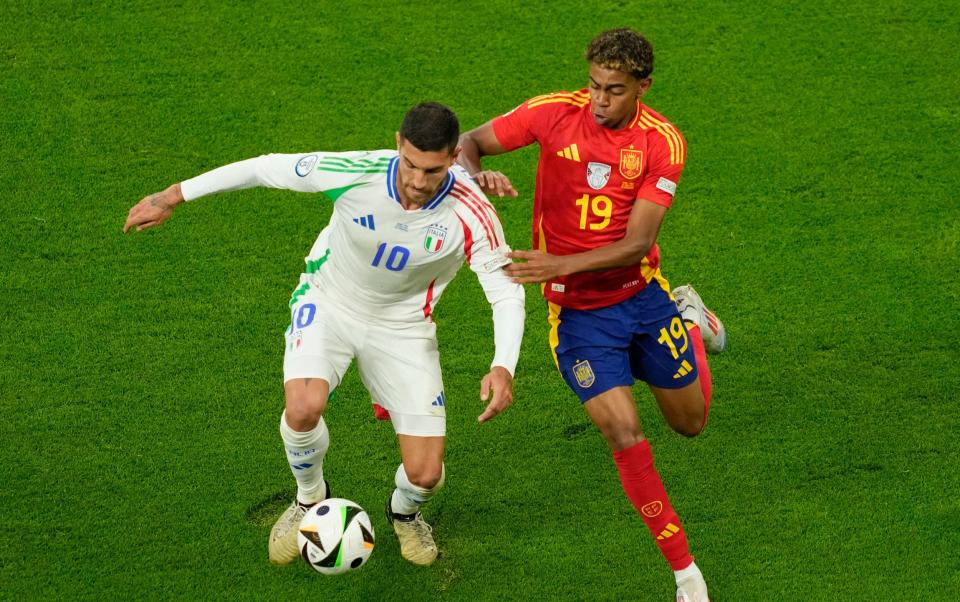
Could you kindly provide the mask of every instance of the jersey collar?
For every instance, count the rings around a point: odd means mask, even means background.
[[[422,206],[420,210],[431,210],[437,207],[454,186],[456,179],[451,168],[435,196]],[[399,156],[392,158],[389,164],[387,174],[387,192],[391,199],[400,204],[400,196],[396,185],[399,160]]]

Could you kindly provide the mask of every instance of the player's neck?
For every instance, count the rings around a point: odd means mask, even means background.
[[[399,199],[399,203],[404,210],[411,211],[421,209],[425,203],[418,203],[415,201],[408,199],[404,191],[404,188],[398,176],[396,182],[397,192]]]
[[[639,102],[633,111],[626,116],[622,121],[615,125],[607,128],[615,131],[619,131],[625,129],[629,124],[633,122],[639,110]]]

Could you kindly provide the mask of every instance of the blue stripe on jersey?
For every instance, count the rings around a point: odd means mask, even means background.
[[[443,199],[449,192],[455,184],[455,177],[452,171],[448,171],[446,179],[437,194],[427,203],[421,209],[433,209],[438,206]]]
[[[399,160],[399,156],[392,158],[389,164],[387,174],[387,183],[388,195],[398,203],[400,203],[400,200],[398,192],[396,188],[397,170]]]
[[[447,176],[436,195],[421,207],[421,209],[432,209],[436,208],[453,187],[456,181],[456,179],[452,171],[448,171]],[[401,202],[397,186],[397,176],[399,156],[392,158],[389,164],[387,174],[387,183],[388,195],[399,204]]]

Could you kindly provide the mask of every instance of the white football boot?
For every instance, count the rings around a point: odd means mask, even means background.
[[[422,518],[422,514],[418,512],[414,515],[401,515],[393,513],[391,506],[392,493],[386,504],[386,515],[398,538],[402,557],[413,564],[424,566],[432,564],[438,555],[438,549],[432,535],[432,527]]]
[[[685,321],[693,322],[699,326],[704,343],[705,349],[708,353],[719,353],[723,351],[727,342],[727,333],[721,320],[705,306],[700,296],[691,285],[676,287],[673,292],[678,310]]]
[[[709,602],[706,584],[702,574],[699,569],[695,564],[691,564],[688,568],[675,572],[678,587],[676,597],[676,602]]]
[[[297,538],[300,522],[308,511],[316,504],[303,505],[296,498],[278,519],[271,530],[268,546],[270,562],[275,565],[283,565],[290,564],[300,555]],[[329,484],[324,480],[325,494],[324,500],[331,496]]]

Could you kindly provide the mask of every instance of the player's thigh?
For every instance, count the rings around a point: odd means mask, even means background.
[[[694,350],[689,334],[678,312],[655,321],[637,326],[630,347],[630,365],[633,376],[658,389],[687,389],[689,385],[697,381],[697,371]]]
[[[357,360],[360,376],[373,401],[394,413],[413,416],[430,416],[445,419],[445,398],[434,324],[424,323],[402,328],[393,328],[383,325],[371,325],[364,343],[358,350]]]
[[[697,436],[703,429],[706,419],[706,406],[698,378],[691,383],[681,388],[666,389],[650,385],[650,389],[656,400],[661,413],[674,431],[689,437]]]
[[[603,393],[588,400],[584,404],[584,408],[593,422],[601,432],[611,449],[616,450],[626,449],[638,443],[644,439],[630,386],[620,386],[608,390]]]
[[[288,415],[292,409],[296,410],[305,405],[312,411],[323,411],[330,392],[338,386],[354,355],[355,343],[352,337],[360,336],[350,328],[345,328],[343,312],[319,296],[308,294],[298,300],[291,310],[291,323],[285,334],[284,378]]]
[[[604,308],[600,310],[572,310],[551,304],[551,342],[559,370],[564,380],[583,403],[616,387],[630,387],[633,382],[629,362],[630,333],[624,331],[617,308]]]
[[[647,382],[665,419],[675,431],[688,436],[697,435],[703,428],[705,403],[699,382],[692,342],[681,317],[677,314],[642,327],[642,331],[636,335],[631,346],[631,369],[636,378]]]

